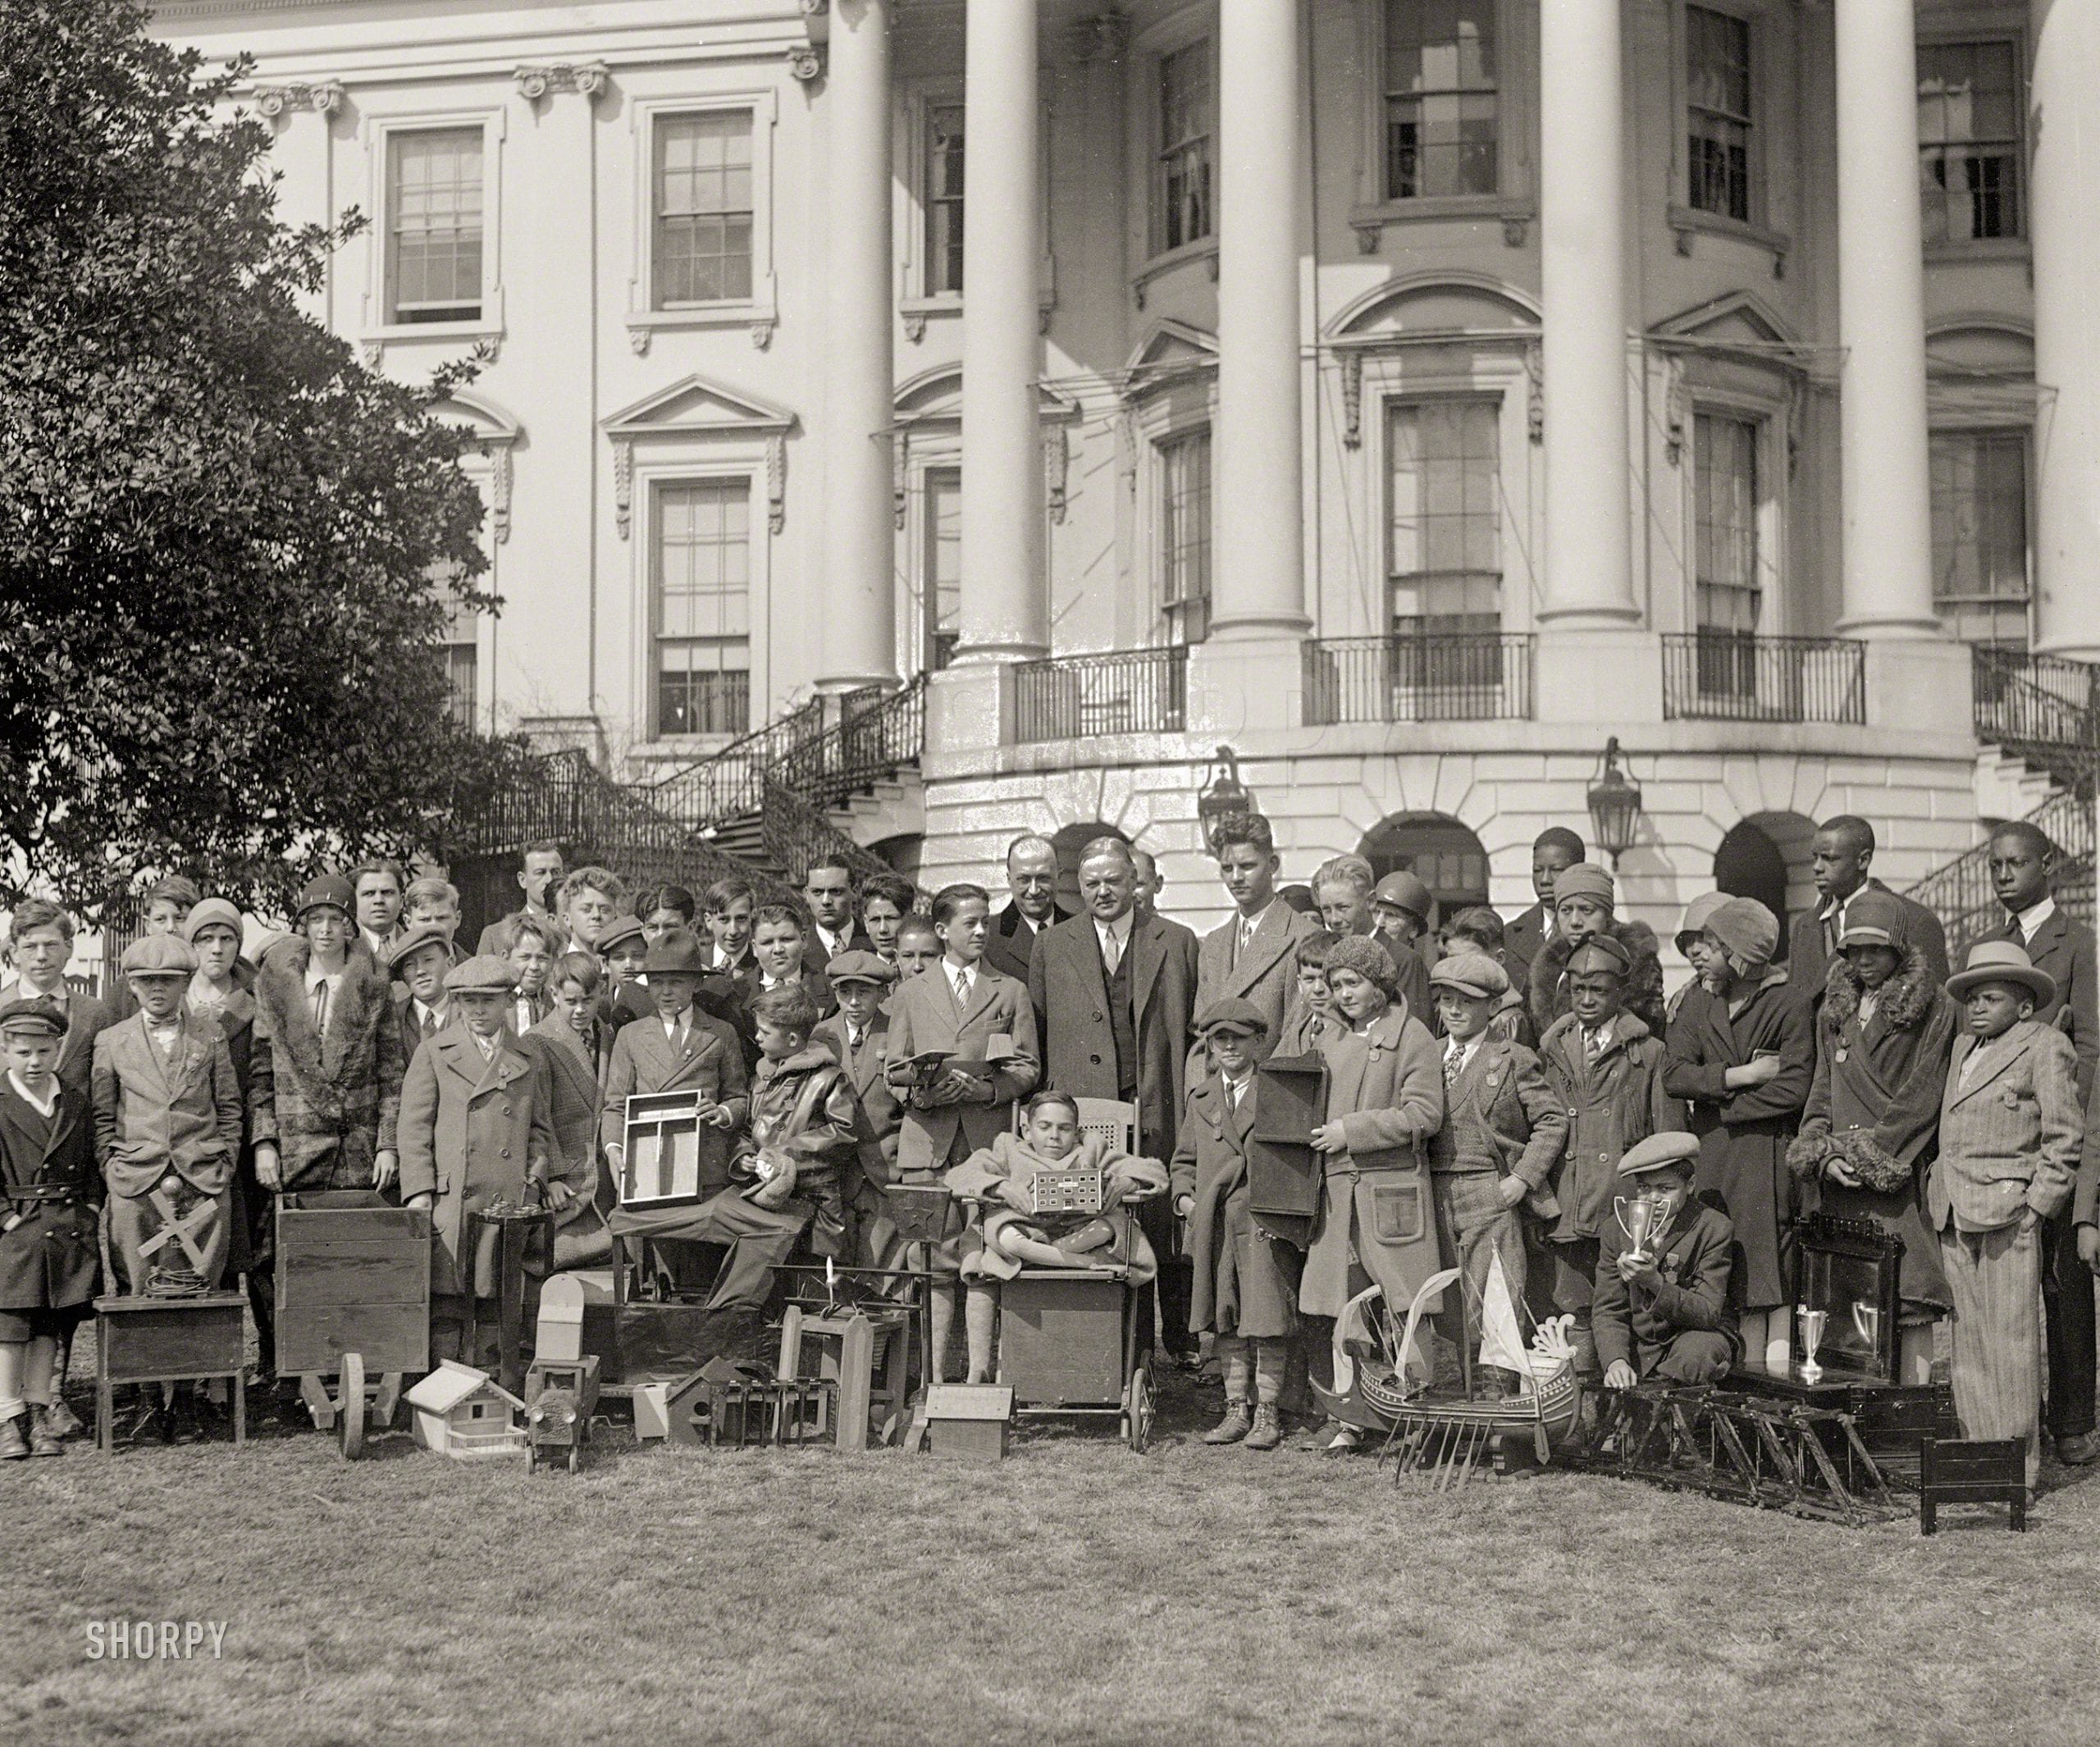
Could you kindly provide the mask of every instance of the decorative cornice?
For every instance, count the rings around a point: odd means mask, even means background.
[[[813,43],[799,43],[790,46],[785,53],[790,75],[798,82],[807,84],[821,78],[825,70],[825,59],[821,46]]]
[[[601,62],[576,63],[520,64],[513,74],[520,93],[529,101],[536,102],[555,93],[578,93],[593,103],[607,89],[610,69]]]
[[[253,89],[257,112],[266,119],[275,120],[289,112],[309,111],[326,116],[333,114],[342,106],[345,89],[338,80],[259,84]]]

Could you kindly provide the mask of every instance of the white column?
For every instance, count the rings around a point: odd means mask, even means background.
[[[2093,221],[2092,177],[2100,168],[2100,7],[2086,0],[2038,0],[2034,8],[2034,57],[2029,111],[2040,119],[2034,135],[2030,219],[2035,331],[2037,513],[2035,553],[2037,647],[2052,654],[2100,662],[2100,225]]]
[[[979,0],[967,12],[966,62],[967,233],[964,282],[960,636],[957,664],[1016,661],[1043,655],[1048,644],[1048,604],[1042,572],[1044,509],[1037,383],[1041,370],[1038,279],[1042,236],[1039,134],[1038,0]]]
[[[1623,628],[1639,619],[1631,564],[1620,0],[1542,0],[1541,12],[1541,236],[1544,318],[1542,346],[1546,518],[1544,600],[1536,617],[1555,631]]]
[[[1297,0],[1221,0],[1217,162],[1219,261],[1217,426],[1214,436],[1212,636],[1226,640],[1302,636],[1307,629],[1303,547],[1299,222],[1307,199],[1300,142],[1301,64]]]
[[[838,693],[873,683],[896,683],[894,541],[888,426],[893,422],[893,312],[892,307],[892,149],[890,0],[833,0],[824,103],[829,122],[827,226],[824,582],[819,689]]]
[[[1913,0],[1847,0],[1835,8],[1836,44],[1842,537],[1841,629],[1850,635],[1902,638],[1938,635],[1931,596],[1929,473],[1924,349],[1924,277],[1916,112],[1915,15]]]

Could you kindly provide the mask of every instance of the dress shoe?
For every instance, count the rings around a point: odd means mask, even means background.
[[[1276,1448],[1282,1440],[1282,1431],[1278,1408],[1272,1403],[1261,1403],[1255,1407],[1251,1429],[1245,1438],[1244,1446],[1249,1450],[1266,1451]]]
[[[30,1455],[39,1457],[59,1457],[65,1453],[63,1443],[50,1425],[50,1408],[39,1406],[32,1409],[30,1437]]]
[[[88,1430],[85,1424],[61,1396],[56,1399],[45,1409],[45,1423],[53,1435],[62,1439],[78,1437]]]
[[[0,1461],[25,1459],[30,1455],[30,1445],[25,1434],[26,1415],[17,1414],[0,1421]]]
[[[2100,1459],[2100,1434],[2088,1432],[2082,1434],[2061,1436],[2056,1439],[2056,1454],[2060,1463],[2070,1466],[2086,1466]]]
[[[1341,1456],[1356,1452],[1362,1448],[1362,1435],[1357,1429],[1338,1422],[1333,1422],[1323,1436],[1324,1440],[1321,1446],[1323,1453],[1331,1456]]]
[[[1238,1442],[1248,1437],[1253,1426],[1253,1412],[1249,1404],[1241,1399],[1228,1402],[1223,1418],[1213,1427],[1202,1435],[1202,1442],[1212,1445],[1224,1445]]]

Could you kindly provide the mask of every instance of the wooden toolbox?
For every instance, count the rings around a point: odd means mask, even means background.
[[[627,1099],[623,1120],[623,1156],[619,1184],[619,1199],[622,1206],[647,1206],[700,1202],[711,1191],[703,1188],[699,1111],[710,1100],[696,1089],[632,1095]]]
[[[276,1334],[279,1375],[337,1373],[345,1352],[358,1352],[368,1374],[427,1371],[432,1229],[427,1211],[393,1206],[373,1190],[287,1193],[278,1197],[276,1214]]]

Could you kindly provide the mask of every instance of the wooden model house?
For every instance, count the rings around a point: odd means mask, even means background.
[[[413,1435],[418,1445],[460,1460],[527,1455],[528,1437],[519,1421],[526,1405],[482,1371],[448,1359],[409,1391],[405,1398],[414,1413]]]

